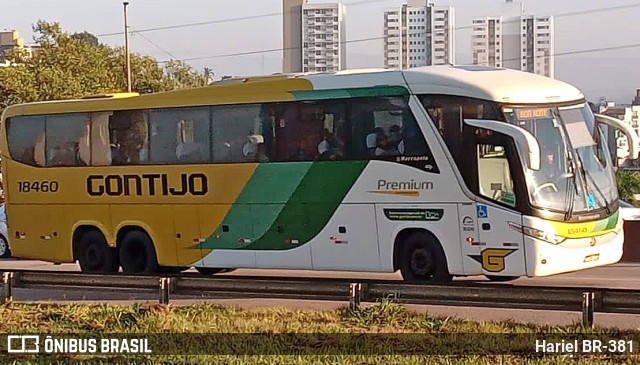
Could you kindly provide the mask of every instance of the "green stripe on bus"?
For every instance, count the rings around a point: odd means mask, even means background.
[[[296,100],[315,100],[338,99],[348,98],[367,97],[403,96],[410,95],[406,88],[399,86],[379,86],[381,87],[345,89],[321,90],[297,91],[291,92]]]
[[[262,164],[252,177],[223,222],[222,226],[227,226],[228,232],[219,227],[204,243],[196,248],[209,249],[289,250],[305,244],[317,235],[325,226],[367,165],[367,161],[332,161],[328,162],[273,164]],[[278,204],[287,194],[287,202]]]
[[[615,214],[610,217],[609,216],[607,227],[606,225],[605,230],[614,229],[616,226],[618,222],[619,213],[619,209]]]
[[[367,165],[368,161],[330,161],[314,163],[270,229],[256,241],[243,249],[256,250],[289,250],[305,244],[315,237],[326,225],[364,170]]]
[[[197,245],[197,248],[210,249],[220,248],[235,249],[242,248],[247,245],[240,240],[261,236],[271,227],[313,164],[312,162],[301,162],[299,163],[282,163],[260,164],[230,209],[221,226],[216,229],[213,234],[201,245]],[[228,227],[228,232],[224,232],[223,226]]]

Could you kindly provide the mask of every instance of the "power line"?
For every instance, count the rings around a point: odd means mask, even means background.
[[[640,47],[640,43],[624,45],[588,49],[561,52],[548,55],[530,57],[534,59],[541,58],[557,57],[578,54],[583,54],[616,50],[636,48]],[[181,59],[181,61],[192,61],[217,58],[233,57],[238,56],[257,54],[272,52],[278,52],[284,50],[282,48],[275,49],[237,53],[219,55],[213,56],[189,58]],[[379,37],[371,38],[354,40],[343,42],[345,43],[366,42],[375,39],[379,39]],[[514,59],[506,59],[501,61],[501,63],[520,60],[520,58],[516,58]],[[166,63],[169,61],[160,61],[157,63]],[[295,47],[285,48],[288,49],[295,49]]]
[[[174,55],[157,44],[148,38],[138,31],[132,30],[131,32],[132,34],[136,34],[140,36],[145,40],[173,59],[177,59],[179,57],[174,56]]]
[[[625,49],[640,48],[640,43],[634,43],[636,44],[621,45],[617,46],[603,47],[587,49],[561,52],[548,55],[544,55],[529,57],[526,59],[534,59],[556,57],[570,55],[591,53],[608,51]],[[512,61],[516,61],[521,59],[515,58],[513,59],[506,59],[501,61],[502,63]]]
[[[193,61],[209,59],[234,57],[266,53],[280,52],[286,50],[294,50],[303,49],[303,47],[282,47],[263,50],[259,50],[240,52],[226,54],[207,56],[186,58],[180,59],[183,61]],[[615,7],[599,8],[558,14],[553,16],[554,18],[558,18],[583,15],[627,9],[640,7],[640,3],[634,3]],[[344,44],[359,43],[386,39],[389,36],[378,36],[374,37],[343,41],[339,44]],[[454,31],[467,29],[471,29],[475,26],[463,26],[454,28]],[[519,24],[520,20],[502,22],[504,24],[518,22]],[[165,63],[168,61],[159,61],[159,63]],[[376,0],[372,0],[367,2],[370,3]],[[357,3],[364,3],[362,0]]]
[[[247,20],[251,20],[269,17],[284,15],[284,12],[274,12],[249,16],[214,20],[210,21],[180,24],[150,28],[141,29],[136,32],[140,33],[183,28],[188,27],[227,23]],[[591,14],[601,12],[606,12],[630,9],[640,7],[640,3],[633,3],[624,5],[580,11],[571,12],[555,15],[554,17],[558,18],[571,16]],[[349,3],[345,3],[344,5],[355,6],[367,4],[391,1],[392,0],[362,0]],[[113,32],[111,33],[97,34],[96,37],[107,37],[111,36],[122,35],[124,32]],[[469,26],[465,26],[457,27],[453,30],[461,30],[472,29],[473,25]],[[505,24],[519,21],[506,21]]]
[[[220,19],[208,21],[173,25],[141,29],[137,31],[138,33],[158,31],[163,30],[167,30],[206,25],[227,23],[248,20],[252,20],[269,17],[280,16],[285,14],[285,12],[275,12],[273,13],[268,13],[248,16],[232,18]],[[383,2],[387,2],[392,0],[360,0],[348,3],[343,3],[343,5],[354,6]],[[107,37],[125,34],[122,32],[113,32],[111,33],[98,34],[97,37]]]
[[[599,8],[580,11],[570,12],[558,14],[553,16],[555,18],[571,17],[572,16],[586,15],[604,12],[609,12],[613,11],[630,9],[640,7],[640,3],[633,3],[629,4],[604,8]],[[463,26],[454,28],[454,30],[463,30],[475,28],[474,24],[470,26]],[[503,24],[515,23],[519,23],[521,21],[518,19],[516,20],[512,20],[504,21]],[[542,15],[538,17],[543,17]]]

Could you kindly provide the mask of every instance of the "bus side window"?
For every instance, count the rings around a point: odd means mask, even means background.
[[[82,137],[85,132],[86,125],[89,115],[85,113],[77,113],[73,114],[64,114],[48,115],[46,118],[46,166],[82,166],[87,164],[81,159],[79,153],[80,149],[79,147]]]
[[[10,118],[6,121],[7,125],[7,132],[9,152],[14,160],[32,166],[44,166],[44,154],[45,116],[23,116],[21,117],[14,117]]]
[[[212,110],[212,131],[211,146],[213,158],[213,162],[224,163],[259,162],[266,160],[268,156],[264,147],[272,143],[266,140],[271,135],[264,135],[264,127],[270,125],[264,113],[262,104],[245,104],[247,105],[215,106]]]
[[[485,197],[508,205],[512,207],[516,207],[516,197],[508,159],[505,146],[484,143],[480,141],[477,145],[478,183],[478,193]],[[483,130],[479,130],[481,135]]]
[[[148,132],[147,113],[142,110],[134,110],[130,111],[116,111],[110,119],[110,130],[112,137],[112,164],[117,165],[125,164],[134,165],[140,164],[148,162]]]
[[[431,154],[423,134],[405,98],[401,97],[386,97],[382,98],[374,98],[352,99],[351,110],[353,133],[352,141],[354,158],[393,160],[398,156],[426,156]]]
[[[91,129],[90,131],[91,135],[90,139],[91,151],[91,166],[107,166],[112,164],[112,160],[109,130],[109,119],[113,112],[98,112],[91,114]]]

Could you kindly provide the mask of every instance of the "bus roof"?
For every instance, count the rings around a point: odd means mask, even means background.
[[[420,94],[426,93],[459,95],[505,103],[522,104],[555,103],[570,102],[585,99],[583,93],[575,87],[559,80],[536,74],[503,68],[498,68],[473,65],[469,66],[436,66],[411,69],[404,71],[406,79],[413,93]]]
[[[401,86],[407,88],[414,94],[433,94],[454,95],[517,104],[557,103],[581,100],[585,97],[577,88],[558,80],[521,71],[480,66],[429,66],[405,70],[389,69],[358,69],[335,72],[288,74],[278,74],[267,76],[232,78],[216,82],[208,86],[198,88],[139,95],[131,94],[113,95],[67,100],[31,103],[11,106],[5,110],[4,118],[19,115],[29,115],[148,108],[269,102],[274,101],[291,101],[298,100],[300,95],[315,91]],[[350,96],[346,93],[341,95]]]

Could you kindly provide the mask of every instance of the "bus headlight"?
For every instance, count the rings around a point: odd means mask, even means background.
[[[523,226],[523,234],[524,234],[533,238],[540,239],[553,244],[557,245],[565,241],[567,237],[558,236],[555,232],[545,231],[537,229],[530,227]]]
[[[542,230],[520,225],[512,222],[508,222],[509,226],[513,229],[524,234],[525,235],[534,238],[546,241],[555,245],[559,244],[565,241],[567,237],[560,236],[556,234],[552,231],[544,231]]]

